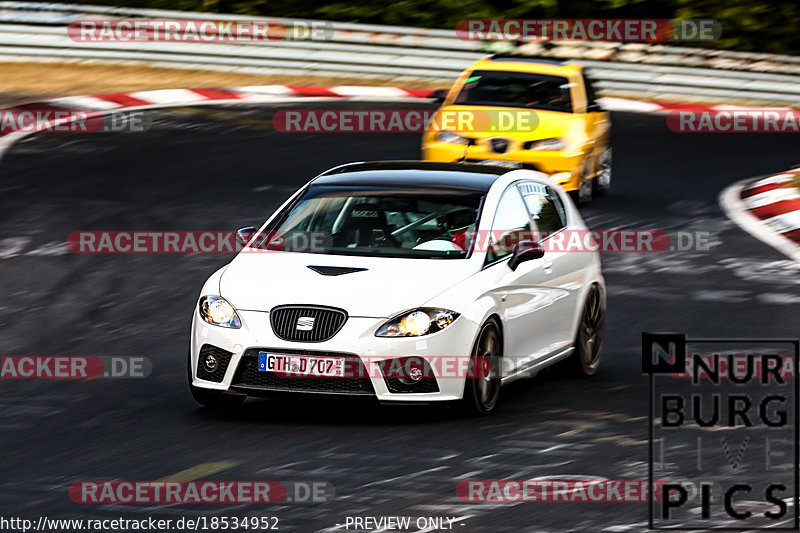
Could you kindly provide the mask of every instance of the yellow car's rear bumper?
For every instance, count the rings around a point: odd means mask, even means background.
[[[583,153],[568,153],[556,151],[517,150],[503,154],[499,154],[478,145],[468,146],[437,142],[423,144],[422,151],[422,158],[429,161],[452,162],[464,159],[468,162],[479,162],[496,161],[500,164],[504,162],[521,164],[520,168],[527,168],[540,171],[549,175],[567,191],[579,189],[583,160]]]

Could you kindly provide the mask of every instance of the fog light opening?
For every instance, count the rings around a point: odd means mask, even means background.
[[[387,387],[390,393],[437,393],[439,389],[433,369],[425,358],[417,356],[410,356],[391,359],[384,362],[380,367],[383,373]]]
[[[403,374],[398,380],[405,385],[415,385],[421,380],[424,374],[423,369],[419,363],[409,360],[406,364]]]
[[[210,354],[205,357],[203,362],[204,368],[209,372],[214,372],[218,366],[218,360],[214,355]]]

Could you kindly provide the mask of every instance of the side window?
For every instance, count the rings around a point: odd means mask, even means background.
[[[559,219],[561,223],[561,228],[566,227],[567,223],[567,219],[566,210],[562,199],[557,192],[548,186],[547,189],[548,194],[548,198],[552,201],[558,214],[559,214]]]
[[[506,257],[512,253],[515,244],[523,240],[531,240],[531,227],[527,209],[516,187],[512,186],[503,193],[495,214],[486,260],[487,264]]]
[[[566,226],[566,213],[562,202],[557,193],[550,187],[543,184],[531,182],[528,182],[518,185],[523,197],[531,218],[536,226],[536,230],[547,233],[557,231]]]

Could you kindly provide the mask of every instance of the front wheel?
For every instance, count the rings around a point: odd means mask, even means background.
[[[501,349],[501,337],[498,327],[492,320],[482,326],[473,349],[471,360],[471,373],[466,377],[465,390],[463,402],[468,412],[474,415],[489,415],[494,409],[498,400],[501,382],[501,369],[500,365]]]
[[[202,405],[211,409],[221,409],[225,410],[237,408],[244,400],[246,396],[231,394],[221,391],[197,387],[192,384],[191,365],[191,360],[187,360],[187,373],[189,384],[191,394],[195,401]]]

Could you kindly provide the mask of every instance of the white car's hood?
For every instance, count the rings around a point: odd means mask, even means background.
[[[398,313],[421,305],[474,273],[474,262],[464,259],[406,259],[297,253],[293,252],[265,252],[261,253],[240,253],[229,266],[220,279],[220,294],[239,310],[269,311],[274,306],[292,304],[311,304],[337,307],[346,310],[350,316],[382,318],[394,316]],[[338,275],[324,275],[310,269],[308,265],[315,266],[365,268],[366,270]]]

